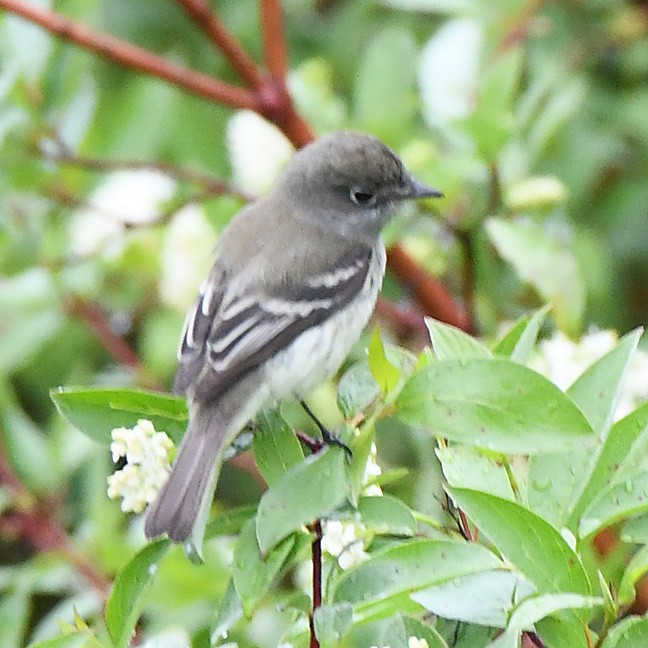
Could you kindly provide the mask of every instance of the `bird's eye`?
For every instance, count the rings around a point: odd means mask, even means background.
[[[362,206],[370,204],[373,200],[375,194],[358,189],[351,189],[350,196],[351,200],[356,204]]]

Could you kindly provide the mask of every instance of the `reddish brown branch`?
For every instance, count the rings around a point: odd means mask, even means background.
[[[267,68],[273,79],[284,81],[286,77],[288,69],[286,46],[286,42],[282,17],[282,9],[280,0],[261,0],[262,26],[265,56]]]
[[[388,252],[388,266],[412,291],[418,302],[427,314],[461,329],[469,332],[473,330],[473,325],[464,309],[459,306],[441,282],[427,272],[414,261],[400,245],[394,245]]]
[[[322,605],[322,551],[321,547],[322,535],[322,523],[319,519],[310,527],[314,534],[314,538],[312,544],[312,577],[313,583],[312,598],[312,612],[309,619],[310,633],[310,641],[309,648],[320,648],[320,644],[316,636],[314,624],[314,617],[316,610]]]
[[[259,89],[263,83],[263,75],[256,64],[248,55],[239,42],[217,17],[206,0],[176,0],[208,36],[236,70],[247,85],[255,89]]]
[[[33,6],[17,0],[0,0],[0,7],[34,22],[57,36],[81,46],[127,68],[159,78],[207,99],[234,107],[260,111],[261,107],[258,97],[247,89],[236,87],[202,73],[172,63],[146,50],[107,34],[93,32],[83,25],[56,13]]]
[[[386,299],[382,297],[378,299],[375,310],[375,315],[389,323],[389,327],[398,338],[402,340],[415,336],[423,337],[425,339],[429,339],[427,330],[422,313],[412,309],[406,309],[400,308]]]
[[[85,322],[88,327],[113,359],[116,362],[138,371],[142,369],[139,358],[133,349],[117,334],[113,330],[105,314],[101,308],[80,298],[71,298],[67,304],[68,312]]]

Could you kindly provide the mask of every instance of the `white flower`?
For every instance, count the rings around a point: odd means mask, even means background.
[[[429,648],[428,642],[424,639],[413,636],[410,636],[408,640],[408,648]]]
[[[572,341],[559,330],[550,338],[541,342],[538,353],[532,362],[532,366],[562,389],[566,389],[592,364],[616,347],[620,338],[615,330],[595,330],[586,334],[577,341]],[[615,411],[615,421],[627,415],[648,398],[648,353],[639,348],[633,356],[628,369],[620,398]]]
[[[380,486],[375,482],[375,478],[382,474],[382,470],[377,461],[377,449],[375,443],[372,443],[370,453],[365,468],[364,474],[362,480],[362,484],[364,485],[363,494],[369,496],[381,496],[383,492]]]
[[[71,229],[71,247],[74,254],[85,256],[96,253],[105,248],[120,249],[126,224],[142,224],[153,222],[158,218],[162,205],[172,197],[176,188],[176,182],[163,172],[142,169],[114,172],[105,177],[88,198],[88,205],[76,211],[72,218]]]
[[[156,498],[170,471],[170,452],[174,445],[165,432],[157,432],[150,420],[140,419],[134,428],[116,428],[112,430],[111,455],[115,463],[122,458],[126,459],[126,465],[108,477],[108,498],[113,499],[122,498],[121,511],[139,513]]]
[[[328,520],[324,522],[324,526],[321,545],[323,550],[332,556],[336,557],[341,568],[345,570],[367,559],[369,556],[364,550],[364,543],[361,536],[366,530],[362,524],[357,524],[352,522],[335,520]]]
[[[200,206],[192,204],[181,208],[173,217],[167,228],[161,255],[161,277],[159,287],[160,298],[167,305],[181,312],[186,312],[195,300],[200,282],[206,275],[212,262],[213,251],[217,238],[216,233],[207,220],[204,211]]]
[[[447,21],[426,44],[422,52],[419,72],[422,99],[424,106],[426,119],[434,125],[464,118],[470,114],[474,107],[478,89],[480,60],[483,37],[481,28],[475,20],[459,18]]]
[[[252,111],[244,110],[236,113],[229,121],[227,126],[226,139],[230,161],[232,165],[234,184],[244,192],[251,195],[261,195],[268,191],[287,162],[294,152],[293,146],[278,128]]]
[[[613,331],[594,331],[585,335],[577,342],[571,341],[562,331],[557,331],[552,337],[542,341],[539,346],[539,355],[533,363],[534,367],[562,389],[567,389],[589,366],[615,347],[618,341],[618,335]]]

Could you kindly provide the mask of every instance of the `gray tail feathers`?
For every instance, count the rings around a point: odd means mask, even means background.
[[[221,428],[217,408],[205,406],[192,408],[190,423],[167,481],[161,490],[156,501],[148,509],[145,521],[145,534],[149,539],[166,534],[175,542],[182,542],[190,536],[203,502],[208,492],[212,495],[223,450],[229,439],[229,430]]]

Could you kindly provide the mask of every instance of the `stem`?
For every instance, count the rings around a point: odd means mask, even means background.
[[[314,621],[314,617],[315,611],[322,605],[322,552],[321,548],[322,532],[322,527],[321,520],[319,519],[311,526],[314,533],[314,539],[312,545],[312,575],[313,579],[312,602],[312,612],[309,619],[310,635],[310,648],[320,648],[320,645],[315,634]]]
[[[246,84],[254,89],[260,88],[263,84],[264,76],[253,59],[249,56],[240,43],[213,12],[207,0],[176,0],[201,28],[224,55]]]
[[[93,32],[85,26],[56,13],[23,3],[19,0],[0,0],[0,7],[39,25],[57,36],[81,46],[127,68],[156,77],[202,97],[233,107],[259,111],[261,107],[258,96],[246,89],[237,87],[221,81],[210,76],[170,62],[146,50],[108,34]]]
[[[517,502],[522,504],[522,499],[521,494],[518,483],[507,456],[503,454],[500,459],[503,464],[513,493]]]
[[[265,56],[267,68],[272,78],[278,80],[283,80],[287,77],[288,68],[285,36],[282,17],[282,10],[280,0],[261,0],[262,26]]]

